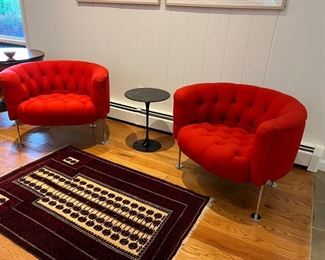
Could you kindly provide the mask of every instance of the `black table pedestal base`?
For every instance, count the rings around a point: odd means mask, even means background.
[[[141,139],[136,141],[133,144],[133,148],[138,151],[145,152],[153,152],[158,151],[161,147],[161,143],[155,140],[148,139]]]

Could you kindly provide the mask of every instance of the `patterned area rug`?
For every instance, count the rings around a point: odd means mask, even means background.
[[[209,198],[144,174],[99,158],[72,147],[66,147],[10,173],[0,178],[0,232],[36,256],[43,259],[170,259],[175,255],[183,240],[188,234],[208,202]]]

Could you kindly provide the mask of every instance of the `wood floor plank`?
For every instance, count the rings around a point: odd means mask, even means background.
[[[181,259],[213,259],[234,260],[242,260],[243,258],[227,253],[224,251],[215,247],[211,246],[192,237],[191,236],[181,248],[179,252],[176,256],[176,258]]]
[[[18,260],[22,259],[27,260],[33,260],[36,258],[35,257],[23,249],[17,246],[11,241],[2,235],[0,233],[0,259],[7,260]]]
[[[144,153],[135,151],[131,145],[136,139],[144,137],[144,129],[114,120],[106,120],[109,128],[109,144],[105,145],[99,144],[102,139],[101,126],[93,130],[87,126],[55,127],[46,128],[21,125],[25,147],[19,150],[16,145],[17,139],[15,126],[8,118],[6,113],[0,113],[0,176],[5,174],[22,165],[32,161],[61,147],[69,144],[102,158],[126,166],[197,192],[211,197],[212,202],[190,236],[177,254],[176,259],[309,259],[310,251],[311,229],[314,178],[312,174],[299,167],[294,167],[289,174],[278,182],[279,186],[275,188],[266,187],[262,202],[263,206],[261,210],[263,217],[262,221],[258,222],[252,221],[249,216],[255,209],[258,190],[253,184],[235,184],[212,175],[207,172],[183,154],[182,159],[185,167],[180,170],[175,168],[178,154],[178,148],[171,135],[155,131],[150,131],[150,137],[159,140],[162,144],[162,149],[154,153]],[[0,259],[33,259],[31,255],[4,237],[0,236]]]

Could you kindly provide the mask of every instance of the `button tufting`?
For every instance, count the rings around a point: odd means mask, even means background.
[[[178,137],[178,142],[184,151],[188,152],[192,159],[213,172],[224,172],[225,169],[229,167],[236,167],[237,164],[241,166],[243,171],[248,173],[250,169],[251,152],[254,144],[255,134],[238,127],[229,127],[223,124],[218,124],[214,125],[207,123],[196,123],[198,124],[189,125],[183,128],[180,135]],[[196,151],[193,153],[189,152],[191,151]]]

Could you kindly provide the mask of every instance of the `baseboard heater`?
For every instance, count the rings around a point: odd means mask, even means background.
[[[144,115],[146,114],[146,110],[142,108],[133,107],[128,105],[118,103],[114,102],[110,102],[110,107],[113,108],[117,108],[119,109],[128,111],[132,112],[136,112]],[[149,111],[149,115],[158,118],[166,120],[173,120],[173,117],[170,115],[154,111]]]
[[[313,172],[317,172],[320,167],[322,157],[324,153],[324,146],[322,145],[302,142],[299,148],[297,156],[295,160],[295,164],[307,167],[307,170]],[[109,115],[109,117],[115,118],[124,121],[143,126],[145,123],[145,116],[146,112],[144,108],[140,108],[127,105],[115,102],[111,102],[110,105],[111,109]],[[171,133],[172,129],[173,117],[170,115],[153,111],[150,111],[150,120],[149,122],[150,128],[156,129],[162,131]]]
[[[324,146],[319,144],[313,144],[305,142],[302,142],[300,146],[299,145],[299,150],[297,156],[295,160],[295,163],[299,165],[306,166],[308,171],[315,172],[317,172],[320,166],[321,160],[324,153]]]
[[[110,102],[110,108],[109,117],[117,119],[138,125],[144,126],[145,122],[146,110],[143,108],[131,106],[115,102]],[[149,116],[150,114],[149,121],[149,126],[150,128],[170,133],[172,133],[173,118],[171,115],[158,112],[150,109]]]

